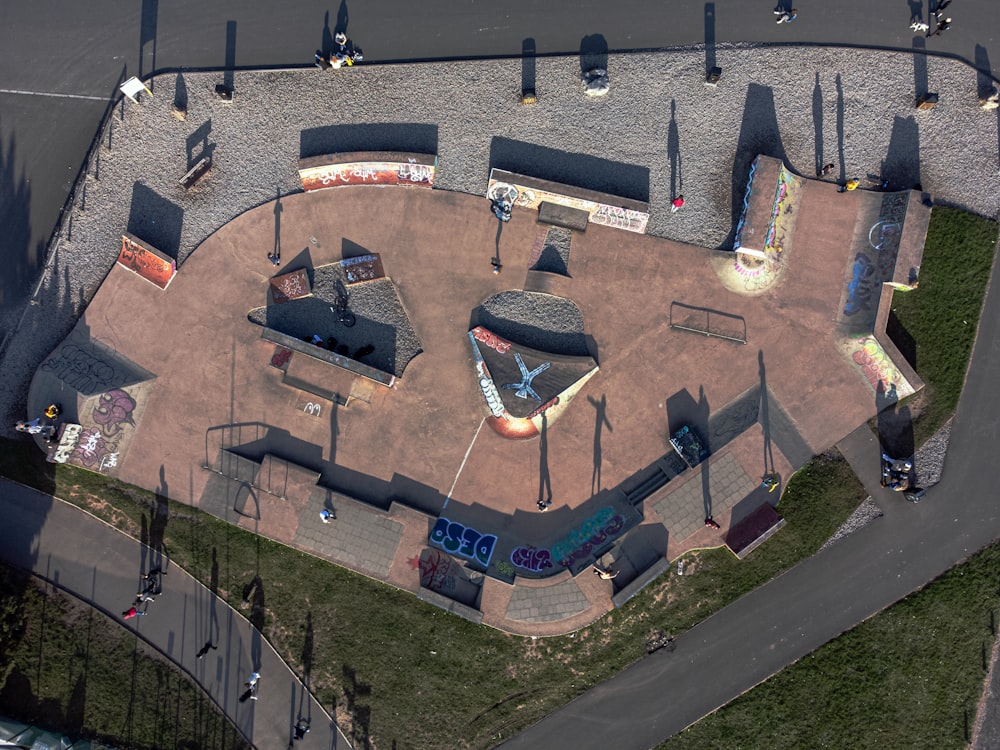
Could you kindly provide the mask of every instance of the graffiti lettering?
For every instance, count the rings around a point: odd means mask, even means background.
[[[82,428],[79,424],[66,423],[58,446],[51,459],[52,463],[66,463],[72,455],[77,446]]]
[[[575,560],[583,560],[588,558],[592,551],[618,535],[624,527],[624,521],[621,516],[615,514],[611,507],[604,507],[551,547],[552,556],[558,564],[564,567],[571,567]]]
[[[410,163],[410,164],[401,164],[397,171],[397,176],[400,181],[407,181],[419,183],[429,183],[433,177],[433,168],[428,165],[421,165]]]
[[[440,516],[437,520],[429,538],[430,543],[443,547],[448,552],[460,555],[473,560],[485,567],[489,565],[497,539],[496,535],[488,534],[483,534],[471,528],[466,527],[459,523],[450,521],[446,518]]]
[[[89,468],[97,464],[107,452],[107,444],[98,428],[91,428],[82,432],[79,441],[73,454],[75,459],[73,463]]]
[[[112,365],[83,348],[73,343],[60,348],[59,352],[42,364],[42,370],[50,373],[74,389],[86,394],[91,394],[110,386],[115,376],[115,369]]]
[[[549,401],[543,404],[528,414],[526,418],[529,419],[533,418],[539,414],[558,404],[561,401],[558,395]]]
[[[864,253],[857,253],[855,260],[852,279],[848,286],[848,296],[844,308],[844,314],[849,316],[870,309],[877,294],[877,288],[881,281],[876,271],[876,267]]]
[[[509,578],[513,578],[516,572],[513,566],[505,561],[502,560],[494,562],[494,568],[503,576]]]
[[[511,349],[511,343],[505,341],[486,329],[478,326],[471,331],[474,338],[501,354],[505,354]]]
[[[281,370],[289,362],[292,355],[292,350],[280,346],[276,346],[271,358],[270,365]]]
[[[119,453],[115,452],[113,453],[109,453],[101,457],[99,468],[99,471],[116,467]]]
[[[506,410],[499,393],[483,362],[477,360],[477,372],[479,380],[479,384],[491,413],[495,417],[502,418],[506,415]]]
[[[321,416],[322,406],[320,403],[309,402],[304,406],[303,410],[307,413],[312,416]]]
[[[590,221],[595,224],[628,230],[641,233],[645,231],[648,215],[632,210],[602,204],[598,204],[598,209],[591,214]]]
[[[533,546],[517,547],[511,552],[510,558],[512,565],[536,572],[539,572],[552,567],[551,554],[548,549],[537,549]]]
[[[449,575],[453,562],[448,556],[436,550],[427,550],[420,556],[418,564],[420,572],[420,586],[434,590],[440,590],[445,589],[450,590],[454,588],[454,577]],[[451,585],[446,584],[450,581]]]
[[[876,391],[880,382],[887,388],[891,385],[896,385],[898,390],[903,378],[890,359],[885,353],[881,346],[874,338],[869,337],[862,340],[864,342],[861,347],[855,350],[852,355],[854,362],[860,366],[864,375]]]

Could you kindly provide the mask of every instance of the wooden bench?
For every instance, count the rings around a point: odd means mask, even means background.
[[[211,167],[211,161],[210,157],[203,157],[193,166],[188,171],[178,182],[186,189],[192,187],[199,179],[210,171]]]

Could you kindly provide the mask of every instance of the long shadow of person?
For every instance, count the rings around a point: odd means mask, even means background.
[[[709,423],[710,407],[704,390],[704,386],[700,386],[695,423],[699,437],[704,441],[704,448],[709,454],[700,465],[705,520],[712,518],[712,498],[710,484],[709,459],[711,455],[711,447],[709,443]]]
[[[538,501],[540,508],[543,504],[546,506],[551,505],[553,495],[551,487],[551,481],[548,463],[547,428],[547,415],[543,412],[541,416],[542,422],[540,434],[539,488],[538,493]]]
[[[606,426],[609,432],[613,432],[612,426],[606,415],[607,402],[606,394],[602,394],[601,399],[598,400],[590,396],[587,397],[588,402],[595,408],[596,412],[595,430],[593,444],[593,466],[591,494],[592,498],[601,488],[602,452],[602,430]]]

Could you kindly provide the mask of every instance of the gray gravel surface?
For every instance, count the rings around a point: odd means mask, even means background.
[[[115,110],[49,263],[36,302],[28,307],[0,362],[5,383],[0,402],[6,426],[24,416],[27,387],[36,366],[66,334],[115,261],[121,232],[129,229],[182,262],[211,233],[246,210],[300,188],[296,168],[299,157],[362,148],[437,152],[440,158],[436,188],[484,195],[491,165],[650,201],[649,233],[708,247],[725,246],[732,230],[732,208],[742,191],[748,162],[758,152],[785,158],[793,169],[810,176],[819,164],[832,159],[843,175],[885,174],[899,188],[918,182],[937,199],[992,217],[1000,203],[997,116],[977,109],[975,70],[955,61],[896,53],[839,49],[717,45],[714,56],[725,73],[717,88],[704,86],[705,52],[702,48],[609,57],[610,93],[598,99],[582,95],[578,58],[542,58],[536,64],[537,105],[520,105],[521,60],[397,66],[362,65],[338,71],[235,73],[235,103],[225,104],[213,92],[222,74],[165,75],[153,81],[154,97],[137,106],[128,101]],[[187,192],[177,181],[202,154],[212,154],[213,171]],[[942,95],[934,110],[915,111],[914,95],[925,87]],[[187,99],[187,121],[172,118],[169,107],[178,96]],[[687,200],[683,210],[671,215],[667,202],[681,191]]]
[[[913,461],[917,479],[916,483],[918,487],[929,488],[940,481],[951,434],[952,421],[950,420],[917,450]],[[824,548],[882,516],[883,512],[870,495],[831,537],[823,546]]]
[[[550,353],[568,355],[587,355],[588,351],[584,330],[584,320],[579,308],[571,300],[543,293],[524,291],[507,291],[487,299],[474,313],[475,324],[482,325],[503,338],[527,347]]]

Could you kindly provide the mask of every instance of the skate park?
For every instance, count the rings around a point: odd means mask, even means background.
[[[517,173],[496,174],[520,184],[509,223],[494,217],[488,196],[507,181],[486,179],[481,196],[437,190],[429,183],[447,168],[447,154],[379,151],[337,155],[339,187],[310,189],[309,170],[331,168],[324,153],[299,157],[302,192],[280,194],[218,227],[180,263],[158,246],[162,231],[133,221],[104,237],[118,247],[117,259],[72,333],[39,366],[30,391],[31,404],[57,400],[82,431],[73,447],[61,446],[70,461],[186,502],[259,533],[415,593],[436,605],[510,632],[535,635],[570,632],[625,601],[689,549],[734,543],[738,552],[780,527],[779,495],[760,487],[766,471],[784,477],[874,415],[878,387],[906,396],[921,385],[883,334],[889,289],[915,286],[928,213],[920,191],[839,191],[836,182],[802,177],[771,156],[752,159],[740,194],[739,251],[705,249],[643,234],[644,222],[580,221],[583,205],[641,204],[633,198]],[[679,460],[667,438],[685,425],[700,435],[710,455],[692,469]],[[531,187],[567,208],[553,225],[532,204]],[[610,583],[588,574],[594,562],[620,572]],[[198,132],[185,143],[190,163],[206,141]],[[191,188],[194,200],[212,190],[212,172]],[[345,327],[336,316],[344,295],[355,324]],[[487,363],[493,388],[483,388],[479,360]],[[548,364],[536,377],[517,388],[518,378]],[[528,363],[520,374],[509,356],[512,352]],[[497,418],[489,394],[504,400]],[[336,518],[323,525],[323,508]]]

